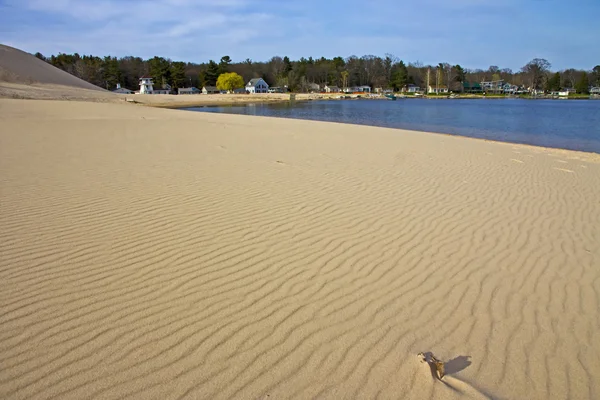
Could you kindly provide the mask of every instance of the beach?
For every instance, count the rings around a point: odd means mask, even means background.
[[[122,103],[0,99],[0,399],[289,399],[447,399],[470,398],[519,399],[592,399],[600,397],[600,161],[597,154],[519,145],[420,132],[332,123],[169,110]],[[446,376],[440,381],[416,355],[427,351],[446,362]]]

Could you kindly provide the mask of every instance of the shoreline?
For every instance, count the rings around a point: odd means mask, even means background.
[[[222,115],[242,115],[253,118],[270,118],[286,120],[307,121],[334,124],[338,124],[351,126],[379,128],[413,132],[471,139],[480,141],[510,145],[523,146],[547,150],[552,150],[577,153],[581,155],[586,155],[595,162],[600,162],[600,152],[589,151],[569,149],[561,147],[553,147],[524,143],[498,140],[443,132],[409,129],[397,127],[393,127],[354,123],[350,122],[331,121],[314,119],[273,116],[247,115],[245,114],[232,114],[225,112],[218,112],[216,113],[192,110],[187,109],[190,108],[222,107],[245,107],[247,104],[234,103],[234,104],[203,105],[194,107],[156,107],[158,108],[173,109],[188,112],[193,112]],[[356,99],[334,99],[337,100],[358,100]],[[311,101],[309,100],[301,100],[304,101]]]

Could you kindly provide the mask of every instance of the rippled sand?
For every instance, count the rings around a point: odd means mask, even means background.
[[[415,132],[327,123],[153,109],[125,104],[0,100],[0,399],[181,399],[327,399],[414,398],[591,399],[600,398],[600,164],[594,155]],[[416,353],[430,351],[447,363],[444,381],[436,380]]]

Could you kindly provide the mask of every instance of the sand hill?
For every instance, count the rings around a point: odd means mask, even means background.
[[[28,53],[5,45],[0,45],[0,98],[35,99],[51,99],[97,101],[105,102],[122,101],[121,97],[76,77],[45,62]]]
[[[106,91],[101,88],[76,77],[49,64],[24,51],[4,45],[0,45],[0,82],[6,82],[30,85],[34,84],[57,85],[67,86],[77,88],[101,91]]]

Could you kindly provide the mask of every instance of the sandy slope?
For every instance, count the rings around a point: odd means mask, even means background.
[[[80,79],[45,62],[24,51],[4,45],[0,44],[0,81],[22,84],[35,84],[56,85],[104,92],[104,90],[92,84]]]
[[[152,399],[415,398],[600,399],[600,165],[594,155],[371,127],[142,108],[130,105],[0,100],[0,398],[7,399]],[[446,382],[435,381],[415,354],[428,350],[449,362]]]

